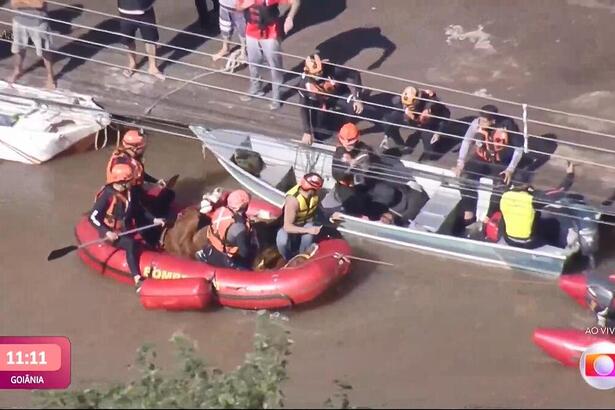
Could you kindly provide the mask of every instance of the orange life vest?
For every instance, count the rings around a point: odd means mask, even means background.
[[[497,129],[495,130],[481,130],[479,133],[483,136],[483,140],[480,145],[477,145],[476,152],[479,157],[485,161],[492,163],[501,161],[501,152],[508,144],[509,139],[508,134],[505,129]]]
[[[118,218],[118,214],[125,214],[127,212],[130,200],[130,191],[120,192],[114,190],[114,194],[105,211],[103,222],[108,228],[115,232],[121,232],[126,229],[124,218]],[[106,187],[105,185],[96,195],[96,200],[98,199]]]
[[[139,186],[143,184],[144,180],[144,176],[145,172],[143,163],[132,155],[130,151],[120,147],[113,152],[108,162],[106,171],[107,173],[107,178],[109,178],[110,173],[113,166],[119,163],[122,163],[130,165],[133,171],[134,177],[132,182],[134,186]]]
[[[228,244],[227,237],[230,227],[239,220],[236,214],[226,207],[219,207],[213,214],[211,218],[212,222],[207,231],[207,238],[210,244],[217,250],[231,257],[235,256],[239,252],[239,247]],[[251,228],[249,221],[246,220],[245,225],[247,230]]]

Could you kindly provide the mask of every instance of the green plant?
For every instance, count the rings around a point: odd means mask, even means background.
[[[156,363],[156,352],[151,345],[144,345],[138,351],[136,362],[140,375],[137,379],[125,384],[118,384],[104,388],[91,388],[76,391],[35,393],[35,402],[38,408],[87,408],[92,409],[107,408],[282,408],[284,396],[280,387],[283,381],[287,379],[287,359],[291,342],[287,332],[277,323],[268,319],[262,314],[258,319],[253,345],[253,351],[246,356],[245,361],[232,372],[225,373],[219,369],[208,366],[202,358],[197,357],[194,342],[182,335],[177,334],[170,338],[175,347],[180,368],[173,374],[166,375]]]

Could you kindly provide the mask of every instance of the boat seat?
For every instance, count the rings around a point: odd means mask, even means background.
[[[293,167],[288,165],[267,164],[261,172],[260,177],[261,179],[282,192],[285,192],[292,188],[297,183]]]
[[[531,250],[536,252],[557,255],[566,256],[570,256],[573,251],[555,246],[546,244],[548,245],[543,245],[539,247],[531,249]],[[502,236],[498,242],[498,244],[507,245],[509,246],[503,236]]]
[[[411,227],[420,230],[435,233],[452,234],[453,228],[456,218],[456,210],[461,200],[461,195],[458,189],[449,188],[440,186],[434,193],[424,206],[411,224]]]

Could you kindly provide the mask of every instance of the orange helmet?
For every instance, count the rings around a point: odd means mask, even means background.
[[[127,148],[134,148],[138,149],[140,148],[144,148],[146,143],[145,136],[136,130],[129,130],[124,134],[123,141],[123,146]]]
[[[413,106],[418,96],[418,89],[414,87],[410,86],[408,86],[402,91],[401,96],[401,101],[404,106],[409,107]]]
[[[344,147],[350,147],[356,144],[359,140],[360,134],[359,130],[355,124],[351,123],[347,123],[342,126],[338,135],[338,139]]]
[[[250,195],[246,191],[242,190],[235,190],[228,195],[227,200],[227,207],[233,211],[237,212],[246,207],[247,207],[250,201]]]
[[[309,173],[304,175],[300,182],[300,188],[305,191],[316,190],[320,190],[324,184],[324,180],[319,174],[315,173]]]
[[[107,177],[107,184],[127,182],[131,181],[133,178],[133,170],[131,166],[127,164],[120,163],[114,165],[111,170]]]
[[[314,54],[307,57],[305,61],[304,71],[308,74],[314,75],[318,75],[322,73],[323,69],[323,62],[318,54]]]

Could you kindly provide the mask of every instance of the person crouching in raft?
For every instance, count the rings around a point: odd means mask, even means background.
[[[252,227],[246,213],[251,197],[245,190],[235,190],[228,195],[226,206],[219,207],[213,214],[207,232],[207,238],[209,245],[196,253],[196,259],[214,266],[248,270],[251,269],[251,261],[255,247],[251,247],[255,239],[252,233]]]
[[[135,174],[135,179],[133,184],[132,193],[134,200],[141,201],[148,210],[157,216],[161,216],[166,215],[175,197],[175,193],[170,189],[166,187],[166,182],[162,179],[156,179],[146,172],[144,166],[144,154],[147,143],[146,137],[137,130],[129,130],[125,134],[122,140],[122,145],[113,152],[107,166],[107,172],[109,172],[112,166],[117,163],[126,163],[132,166]],[[147,194],[143,186],[144,182],[157,184],[164,189],[156,196],[151,196]]]
[[[320,201],[319,194],[324,182],[322,177],[316,173],[309,173],[304,175],[299,184],[292,188],[287,192],[283,208],[283,225],[277,233],[276,242],[279,252],[287,261],[298,254],[306,251],[315,241],[315,237],[320,233],[322,226],[316,226],[315,221],[317,214]]]
[[[148,224],[156,223],[164,226],[164,219],[156,218],[133,201],[130,188],[134,177],[133,168],[127,164],[116,164],[111,169],[107,177],[106,185],[98,192],[94,205],[89,217],[90,221],[98,231],[101,237],[105,238],[115,246],[126,251],[126,259],[137,288],[137,292],[139,292],[142,279],[139,267],[139,258],[142,249],[133,236],[123,236],[119,237],[119,233],[126,231],[130,228],[137,213],[142,212],[143,218],[149,220]]]

